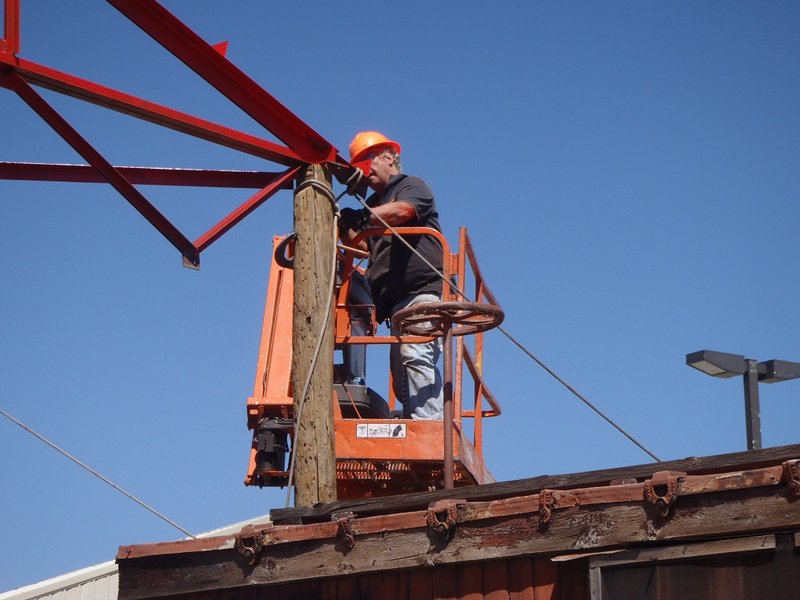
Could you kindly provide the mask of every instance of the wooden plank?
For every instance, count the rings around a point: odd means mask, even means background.
[[[459,600],[483,600],[483,570],[480,563],[470,563],[459,566],[459,573],[458,586]]]
[[[602,579],[601,569],[598,567],[593,567],[589,569],[589,590],[590,600],[603,600]]]
[[[534,586],[534,600],[556,600],[556,585],[558,574],[556,565],[548,558],[535,558],[533,562]]]
[[[385,598],[386,600],[406,600],[405,597],[401,599],[397,596],[397,584],[398,572],[394,571],[364,575],[359,577],[360,584],[359,587],[359,597],[370,598]]]
[[[508,562],[509,576],[509,592],[511,600],[535,600],[534,589],[534,564],[533,559],[526,557],[525,558],[513,559]]]
[[[338,585],[336,579],[328,579],[320,581],[320,600],[338,600]],[[267,592],[272,588],[262,588]]]
[[[768,551],[774,551],[776,543],[774,534],[763,535],[696,543],[678,544],[662,548],[645,548],[592,557],[589,560],[590,568],[597,566],[603,568],[616,565],[623,565],[656,561],[665,562],[700,557]]]
[[[432,569],[427,568],[415,569],[408,573],[409,584],[408,591],[408,596],[409,600],[422,600],[433,599],[433,584]]]
[[[555,588],[555,593],[554,600],[590,600],[589,591],[589,570],[586,561],[571,561],[573,562],[557,565],[558,576]]]
[[[568,552],[600,550],[634,544],[651,544],[708,537],[731,536],[797,529],[800,525],[800,510],[775,487],[764,487],[679,498],[668,517],[662,519],[652,507],[643,502],[599,507],[579,507],[557,512],[547,528],[540,531],[535,520],[524,515],[458,524],[453,537],[447,545],[433,546],[427,528],[360,536],[353,549],[343,555],[339,540],[319,540],[265,548],[258,565],[243,573],[243,561],[233,550],[148,557],[137,559],[120,560],[120,600],[143,598],[251,585],[267,585],[310,578],[338,577],[345,573],[362,573],[526,556],[543,556]]]
[[[458,571],[455,565],[446,565],[435,569],[431,569],[433,577],[433,598],[440,600],[458,600]]]
[[[270,518],[275,523],[296,523],[329,520],[332,513],[344,510],[353,512],[360,516],[401,512],[424,509],[432,502],[448,498],[457,497],[470,501],[498,499],[537,493],[543,489],[566,489],[604,485],[618,479],[647,479],[656,471],[683,471],[689,474],[705,474],[731,470],[742,470],[773,466],[785,460],[800,458],[800,444],[706,457],[691,457],[686,459],[593,471],[578,474],[544,475],[527,479],[458,488],[456,492],[445,490],[400,495],[381,498],[339,501],[316,506],[270,510]]]
[[[336,590],[337,596],[337,600],[343,600],[353,598],[357,598],[356,589],[357,591],[357,581],[356,577],[340,577],[337,581],[337,586]]]
[[[485,600],[509,600],[510,596],[509,592],[508,569],[508,562],[504,560],[494,560],[483,563],[483,574],[484,596]]]

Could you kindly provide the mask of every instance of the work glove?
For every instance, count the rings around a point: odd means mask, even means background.
[[[365,228],[368,222],[371,212],[366,208],[360,209],[344,208],[340,210],[339,225],[340,230],[354,229],[355,230],[361,230]]]

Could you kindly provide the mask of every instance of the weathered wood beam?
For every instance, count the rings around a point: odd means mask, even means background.
[[[379,532],[357,537],[351,549],[343,538],[312,540],[285,545],[265,546],[256,564],[251,567],[234,549],[154,556],[119,561],[120,573],[119,597],[123,600],[149,598],[340,576],[344,574],[386,571],[530,556],[542,556],[636,546],[650,546],[667,542],[800,529],[800,502],[787,493],[787,485],[780,485],[693,495],[679,498],[667,517],[661,517],[654,507],[642,501],[609,505],[578,506],[556,511],[547,527],[539,527],[538,506],[531,506],[529,513],[458,523],[450,541],[440,540],[426,528]]]
[[[327,168],[315,163],[308,166],[298,182],[294,202],[294,226],[297,236],[294,259],[294,283],[292,384],[294,392],[295,428],[293,440],[294,489],[296,506],[309,507],[317,503],[334,501],[337,497],[333,417],[333,361],[334,349],[331,299],[333,282],[332,263],[335,259],[336,239],[334,235],[334,208],[330,174]]]
[[[276,524],[289,523],[307,523],[329,520],[331,515],[336,512],[349,511],[361,516],[426,509],[434,501],[457,497],[472,501],[498,499],[533,494],[543,489],[564,489],[604,485],[615,480],[649,478],[655,471],[681,471],[691,474],[702,474],[733,470],[753,469],[776,464],[789,459],[800,458],[800,445],[789,445],[754,451],[749,451],[705,457],[694,457],[678,460],[586,472],[576,474],[544,475],[526,479],[430,492],[408,494],[372,499],[338,501],[312,507],[273,509],[270,513],[271,520]]]

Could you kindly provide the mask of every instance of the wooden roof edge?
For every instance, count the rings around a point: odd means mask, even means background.
[[[742,470],[774,465],[780,462],[800,457],[800,444],[702,457],[692,457],[676,460],[607,469],[574,474],[544,475],[519,480],[463,487],[452,490],[440,490],[374,498],[338,501],[307,507],[276,509],[270,510],[270,520],[276,524],[297,524],[329,521],[335,512],[350,512],[361,516],[426,509],[433,502],[455,497],[471,500],[493,500],[537,493],[544,489],[565,489],[606,485],[612,481],[633,479],[644,480],[657,471],[676,471],[697,475],[730,470]]]
[[[793,543],[799,545],[800,515],[800,453],[773,453],[767,467],[761,459],[735,464],[740,469],[697,474],[671,470],[654,472],[645,481],[556,490],[547,488],[532,494],[493,500],[448,499],[434,502],[424,510],[370,516],[336,515],[331,521],[297,525],[248,524],[238,535],[121,548],[118,555],[120,600],[165,598],[177,595],[330,578],[356,574],[525,557],[589,557],[605,550],[643,548],[726,539],[726,549],[730,540],[755,535],[794,534]],[[768,548],[763,539],[756,548]]]
[[[427,528],[434,532],[469,522],[524,516],[539,527],[545,527],[557,512],[595,506],[631,503],[646,506],[665,517],[679,498],[723,492],[780,486],[787,488],[785,495],[795,501],[800,495],[800,446],[794,446],[795,452],[770,453],[771,461],[764,458],[737,464],[738,470],[698,474],[672,470],[653,470],[642,483],[633,478],[622,479],[612,484],[557,489],[543,488],[535,492],[497,499],[467,499],[460,494],[464,489],[454,490],[462,497],[431,502],[421,510],[407,511],[388,510],[378,515],[357,515],[351,512],[335,513],[325,522],[289,525],[249,524],[237,532],[221,536],[120,547],[117,558],[121,562],[139,558],[235,550],[244,556],[267,547],[279,547],[290,543],[337,539],[354,543],[354,536]],[[767,461],[769,466],[758,466]]]

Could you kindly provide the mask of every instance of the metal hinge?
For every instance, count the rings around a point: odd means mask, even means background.
[[[355,517],[354,513],[350,511],[343,511],[334,513],[333,512],[331,519],[338,524],[338,534],[344,541],[348,551],[355,547],[355,539],[352,524]]]
[[[783,462],[784,474],[786,478],[790,495],[796,497],[800,497],[800,460],[794,459]]]
[[[665,517],[669,514],[671,507],[676,501],[679,495],[678,490],[679,478],[686,476],[685,472],[662,471],[654,474],[651,479],[644,481],[644,499],[656,507],[661,517]]]
[[[252,525],[246,525],[236,537],[234,543],[235,550],[245,559],[248,564],[253,565],[257,562],[263,547],[263,532]]]
[[[544,489],[539,492],[539,528],[543,529],[547,527],[551,521],[554,509],[555,509],[555,495],[553,490]]]
[[[450,539],[454,532],[458,517],[457,510],[458,505],[466,503],[466,500],[443,500],[429,504],[426,516],[426,520],[429,530],[436,536],[443,539]]]

